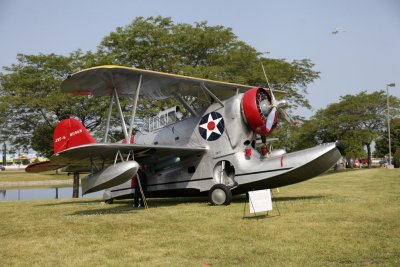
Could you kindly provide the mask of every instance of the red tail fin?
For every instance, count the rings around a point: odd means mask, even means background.
[[[54,131],[54,138],[53,142],[54,148],[54,154],[58,153],[69,148],[81,145],[88,144],[96,142],[80,121],[75,119],[71,118],[62,121],[57,125]]]

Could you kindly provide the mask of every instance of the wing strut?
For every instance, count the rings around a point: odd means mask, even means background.
[[[137,105],[139,97],[140,90],[141,86],[142,76],[141,74],[140,76],[136,90],[135,96],[133,104],[131,116],[130,120],[129,133],[125,122],[125,121],[121,106],[119,99],[117,90],[113,79],[113,85],[112,93],[110,97],[109,107],[107,116],[106,127],[104,137],[102,142],[107,143],[109,129],[110,127],[110,123],[113,105],[115,100],[121,122],[121,126],[124,136],[125,140],[127,140],[127,143],[131,143],[131,138],[134,126],[134,120],[136,115]]]
[[[223,107],[224,107],[224,106],[221,100],[206,87],[204,83],[201,83],[201,87],[216,101]]]
[[[129,132],[128,136],[127,143],[131,143],[131,138],[133,130],[134,124],[135,115],[136,115],[137,104],[139,96],[140,89],[141,87],[142,75],[140,75],[138,83],[134,100],[134,104],[133,104],[131,117],[130,124]]]
[[[110,123],[112,111],[113,104],[114,100],[113,101],[114,95],[115,94],[111,94],[110,97],[109,107],[107,116],[106,127],[104,136],[103,141],[105,143],[107,143],[109,129],[110,127]]]
[[[128,137],[128,135],[127,128],[125,122],[124,117],[120,103],[118,96],[117,90],[116,89],[114,85],[113,91],[115,100],[115,101],[117,105],[118,110],[121,121],[121,126],[124,134],[125,140],[129,141]]]
[[[196,117],[200,117],[199,116],[197,113],[187,102],[181,95],[177,95],[178,100],[182,103],[185,108],[194,116]]]

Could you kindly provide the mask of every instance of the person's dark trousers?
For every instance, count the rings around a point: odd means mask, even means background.
[[[134,203],[134,207],[139,207],[139,203],[141,207],[144,207],[144,203],[141,192],[140,191],[140,187],[137,179],[138,179],[136,175],[135,180],[135,190]],[[144,196],[147,197],[147,177],[145,173],[140,171],[138,174],[139,174],[141,184]],[[140,200],[140,204],[139,202]]]

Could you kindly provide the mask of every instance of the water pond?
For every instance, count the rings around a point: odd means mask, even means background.
[[[22,189],[0,190],[0,201],[8,201],[29,200],[35,200],[58,199],[67,199],[72,198],[72,187],[61,187],[57,188],[44,188]],[[81,190],[79,196],[83,198],[99,198],[101,199],[103,195],[103,191],[96,192],[88,194],[84,196],[81,196]]]

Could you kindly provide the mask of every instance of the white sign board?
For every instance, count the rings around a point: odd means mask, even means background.
[[[272,202],[270,189],[264,189],[266,190],[249,191],[249,199],[250,213],[252,213],[263,212],[272,210]]]

